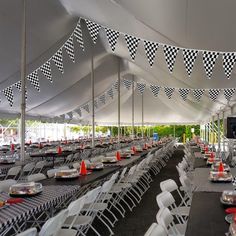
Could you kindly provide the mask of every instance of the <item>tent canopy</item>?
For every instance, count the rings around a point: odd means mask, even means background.
[[[98,1],[88,0],[50,0],[44,1],[32,0],[27,2],[27,75],[46,62],[63,45],[75,28],[79,18],[88,19],[101,25],[139,38],[185,48],[221,51],[236,51],[236,33],[232,24],[236,19],[234,12],[236,2],[232,0],[228,1],[214,0],[204,1],[146,0],[102,0]],[[63,48],[63,56],[64,74],[60,72],[55,64],[51,63],[52,75],[52,83],[39,71],[40,93],[27,80],[27,116],[30,118],[60,121],[64,120],[64,114],[72,112],[73,116],[72,121],[78,123],[89,123],[91,119],[90,114],[83,110],[80,117],[75,111],[82,105],[91,101],[91,74],[91,55],[94,54],[95,96],[98,96],[111,87],[118,78],[118,63],[120,63],[121,77],[143,83],[178,88],[188,88],[192,89],[203,88],[236,88],[236,75],[234,69],[229,80],[225,77],[220,57],[216,62],[211,79],[207,79],[202,60],[202,55],[198,54],[190,79],[184,66],[182,53],[178,53],[172,75],[168,70],[162,48],[158,48],[153,67],[149,65],[142,41],[138,47],[136,57],[134,61],[130,57],[124,36],[120,35],[114,53],[110,47],[104,29],[100,31],[97,42],[94,46],[84,20],[81,21],[85,51],[81,50],[78,42],[74,39],[75,57],[74,64]],[[222,93],[214,103],[205,92],[200,102],[196,101],[191,93],[185,102],[176,91],[169,100],[162,90],[158,97],[154,97],[150,90],[146,89],[144,93],[144,122],[148,124],[185,123],[199,123],[208,121],[214,115],[224,110],[226,114],[234,112],[235,94],[228,103]],[[21,15],[22,11],[21,1],[9,0],[1,0],[0,5],[0,28],[1,32],[0,43],[0,89],[2,90],[20,80]],[[114,94],[114,99],[110,99],[96,110],[95,119],[97,124],[117,124],[117,94]],[[10,107],[6,97],[1,93],[0,113],[2,117],[10,117],[19,116],[20,108],[20,91],[13,86],[14,104]],[[121,86],[121,124],[131,124],[131,106],[132,92]],[[141,96],[135,87],[135,123],[141,123]]]

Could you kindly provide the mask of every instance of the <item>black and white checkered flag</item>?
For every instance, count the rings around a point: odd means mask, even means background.
[[[173,72],[174,66],[176,59],[179,49],[180,48],[172,46],[166,45],[164,45],[163,49],[165,57],[165,58],[168,68],[171,74]]]
[[[64,45],[64,47],[70,58],[74,63],[75,61],[74,52],[74,48],[73,37],[71,36],[66,42]]]
[[[219,96],[220,90],[221,89],[209,89],[208,94],[209,92],[209,96],[212,101],[216,101],[217,97]]]
[[[128,50],[129,50],[130,55],[132,59],[132,60],[136,60],[135,59],[136,54],[140,39],[133,36],[127,35],[125,35],[125,38]]]
[[[142,94],[143,94],[146,86],[146,84],[137,82],[137,90]]]
[[[10,106],[12,107],[13,105],[13,100],[14,98],[12,86],[10,86],[8,87],[3,90],[2,91],[8,101]]]
[[[232,185],[235,186],[236,186],[236,176],[234,176],[232,180]]]
[[[73,119],[73,113],[72,112],[68,112],[67,115],[69,118],[69,119]]]
[[[88,102],[87,104],[83,105],[83,109],[88,113],[90,113],[90,107]]]
[[[99,99],[102,104],[105,104],[106,103],[106,99],[105,94],[101,94],[103,95],[100,95]]]
[[[200,102],[201,99],[205,91],[204,89],[193,89],[192,91],[194,96],[196,100],[196,101]]]
[[[101,26],[99,24],[92,22],[88,20],[85,20],[87,25],[87,27],[92,38],[94,44],[96,44],[96,43],[100,29],[101,29]]]
[[[38,73],[37,70],[33,71],[32,73],[27,76],[27,78],[30,82],[35,88],[35,89],[39,91],[37,92],[40,92],[40,86],[38,77]]]
[[[52,60],[53,60],[55,64],[61,72],[62,73],[64,73],[63,62],[62,48],[61,48],[53,55]]]
[[[124,78],[123,83],[124,87],[129,90],[131,88],[133,81],[125,79]]]
[[[229,89],[224,89],[224,95],[226,100],[230,101],[230,100],[235,92],[236,90],[235,88],[227,88]]]
[[[192,70],[196,59],[198,54],[198,51],[189,49],[184,49],[182,50],[183,54],[183,58],[186,69],[187,72],[189,77],[191,76]]]
[[[175,88],[165,87],[164,86],[164,91],[166,95],[168,98],[169,99],[171,99],[173,94],[175,90]]]
[[[74,111],[81,117],[82,115],[81,108],[79,108]]]
[[[236,61],[236,53],[234,52],[232,53],[223,53],[222,56],[223,62],[223,66],[225,74],[226,75],[228,79],[230,79],[232,71]]]
[[[150,89],[155,97],[159,97],[158,96],[160,90],[160,86],[154,85],[150,85]]]
[[[105,28],[106,33],[109,44],[113,52],[115,49],[115,48],[117,41],[119,37],[119,32],[114,30],[108,29],[110,28]]]
[[[146,54],[147,57],[150,65],[152,67],[153,64],[155,59],[156,52],[159,46],[158,43],[144,40],[144,46]]]
[[[48,61],[45,63],[39,68],[43,74],[51,83],[53,82],[52,79],[52,75],[51,70],[50,61]]]
[[[203,54],[203,62],[206,74],[209,80],[211,78],[214,66],[217,59],[219,55],[219,52],[208,51],[204,51]]]
[[[22,86],[21,81],[19,81],[13,84],[13,86],[15,86],[20,92],[22,88]],[[27,101],[27,90],[25,87],[25,98]]]
[[[113,88],[111,88],[107,91],[107,95],[111,98],[113,99],[114,95],[113,90]]]
[[[77,41],[82,49],[83,51],[84,49],[84,45],[82,32],[80,22],[81,18],[78,22],[76,27],[74,31],[74,35]]]
[[[94,101],[94,106],[96,110],[98,107],[98,100],[96,98]]]
[[[189,93],[190,89],[186,88],[179,88],[178,90],[180,95],[185,102]]]
[[[112,92],[118,91],[118,79],[112,86],[113,89],[114,87],[114,91]]]

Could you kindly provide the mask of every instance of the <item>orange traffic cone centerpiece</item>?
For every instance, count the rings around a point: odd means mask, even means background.
[[[223,161],[221,161],[218,168],[218,172],[224,172],[224,166],[222,162]]]
[[[15,148],[14,144],[12,143],[10,146],[11,151],[14,152]]]
[[[62,149],[60,145],[57,150],[57,153],[60,154],[62,153]]]
[[[86,167],[85,162],[83,159],[80,166],[80,175],[87,175],[87,171]]]
[[[119,151],[116,152],[116,157],[117,161],[120,161],[121,160],[121,156]]]

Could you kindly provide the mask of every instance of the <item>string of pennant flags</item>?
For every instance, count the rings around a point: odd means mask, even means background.
[[[199,102],[204,94],[208,96],[211,101],[215,102],[222,92],[228,102],[236,92],[236,88],[226,88],[222,89],[214,88],[206,89],[200,88],[196,89],[184,88],[178,88],[162,86],[152,84],[148,84],[134,81],[126,79],[123,79],[123,87],[130,91],[133,83],[135,88],[139,94],[143,95],[146,89],[149,89],[152,93],[153,96],[157,98],[162,90],[168,99],[172,99],[174,92],[177,92],[182,99],[186,101],[189,95],[192,94],[195,100]],[[109,89],[104,92],[99,96],[95,98],[94,103],[95,110],[99,108],[107,103],[108,99],[113,99],[115,94],[118,90],[118,81],[116,81]],[[75,111],[81,118],[83,110],[87,114],[91,112],[92,102],[90,101],[78,107]],[[71,118],[71,112],[66,114]]]
[[[155,61],[156,54],[160,47],[163,49],[164,54],[167,66],[170,73],[173,72],[176,59],[179,52],[182,50],[183,60],[188,76],[191,77],[191,76],[196,58],[201,54],[206,75],[208,79],[211,79],[215,64],[220,55],[222,56],[222,64],[226,78],[230,79],[236,60],[236,52],[222,52],[183,48],[151,41],[123,33],[106,27],[91,21],[87,19],[83,19],[85,22],[88,30],[94,44],[96,44],[101,29],[105,30],[108,42],[113,52],[114,52],[120,35],[123,35],[126,42],[129,53],[132,60],[135,60],[136,54],[139,45],[142,41],[149,64],[152,67]],[[85,48],[83,38],[83,34],[81,26],[81,17],[77,23],[75,28],[68,38],[58,50],[42,65],[27,75],[27,79],[32,86],[40,93],[40,88],[39,73],[42,73],[47,80],[53,83],[53,77],[51,67],[53,62],[58,69],[63,75],[64,71],[63,50],[67,53],[72,62],[75,63],[75,56],[74,52],[75,48],[74,39],[79,43],[79,47],[85,52]],[[205,91],[205,90],[209,90],[209,97],[214,101],[216,96],[217,98],[221,90],[224,90],[225,96],[227,100],[231,93],[230,91],[235,91],[234,87],[226,89],[195,89],[192,92],[197,101],[201,98]],[[1,90],[11,107],[14,101],[14,96],[13,89],[14,87],[21,91],[21,81],[17,81],[17,82]],[[187,97],[191,89],[185,88],[178,88],[179,94],[183,94],[183,99]],[[172,97],[173,92],[177,89],[164,87],[164,91]],[[162,87],[157,87],[153,85],[151,90],[159,91]],[[102,97],[100,101],[104,104],[104,97]],[[84,109],[88,110],[87,105]]]

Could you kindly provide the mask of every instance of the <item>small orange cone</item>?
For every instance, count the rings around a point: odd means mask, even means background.
[[[62,152],[62,149],[59,145],[57,152],[59,154],[63,153]]]
[[[14,152],[15,148],[14,144],[12,143],[10,147],[11,151]]]
[[[224,172],[224,166],[221,160],[218,170],[220,172]]]
[[[80,168],[80,175],[87,175],[87,171],[86,167],[85,162],[86,161],[82,160]]]
[[[119,151],[117,151],[116,154],[116,158],[119,162],[121,160],[121,156]]]

